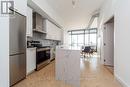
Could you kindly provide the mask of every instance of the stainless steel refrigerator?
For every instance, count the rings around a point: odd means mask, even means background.
[[[15,84],[20,81],[26,77],[26,17],[16,12],[15,13],[12,17],[10,14],[9,18],[10,16],[9,23],[9,29],[10,27],[9,34],[9,51],[10,55],[9,59],[10,67],[9,65],[10,69],[10,86],[14,85]]]

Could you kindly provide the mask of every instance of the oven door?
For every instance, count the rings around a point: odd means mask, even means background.
[[[51,50],[47,50],[45,51],[46,57],[46,59],[50,59],[50,54],[51,56],[50,51]]]
[[[40,52],[38,48],[37,53],[36,60],[37,68],[38,71],[39,67],[41,68],[48,64],[50,60],[50,49],[42,50],[40,48]]]

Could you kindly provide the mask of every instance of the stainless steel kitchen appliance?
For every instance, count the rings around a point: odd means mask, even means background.
[[[17,12],[15,12],[15,13],[12,18],[12,15],[8,16],[10,17],[9,22],[9,30],[10,28],[9,33],[9,61],[10,65],[9,63],[10,67],[9,65],[10,69],[10,86],[14,85],[15,84],[25,78],[26,78],[26,17]]]
[[[50,50],[51,50],[50,46],[43,46],[41,42],[39,41],[31,41],[31,44],[32,46],[37,48],[36,51],[36,70],[40,70],[41,69],[45,66],[50,63],[50,59],[51,55]]]
[[[36,70],[40,70],[41,69],[45,66],[50,63],[50,47],[47,46],[46,48],[46,46],[44,47],[37,48],[36,55]]]
[[[55,55],[56,51],[55,53],[56,49],[56,46],[51,46],[51,56],[50,61],[53,61],[55,59]]]

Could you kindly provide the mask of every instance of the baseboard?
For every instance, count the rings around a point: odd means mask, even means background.
[[[35,73],[35,70],[33,70],[29,72],[25,75],[27,76],[31,75],[34,71]]]
[[[130,86],[127,85],[126,82],[125,82],[117,75],[115,75],[116,80],[123,86],[121,87],[130,87]]]

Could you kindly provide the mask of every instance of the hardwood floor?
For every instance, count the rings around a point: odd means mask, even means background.
[[[114,67],[112,66],[105,66],[113,75],[114,73]]]
[[[102,65],[100,65],[99,59],[94,57],[95,58],[81,59],[81,86],[79,87],[121,87],[121,86],[114,78],[114,77],[111,72],[110,72]],[[65,84],[64,82],[60,81],[56,81],[55,78],[55,62],[53,62],[51,63],[41,70],[37,72],[35,72],[27,77],[27,78],[16,85],[12,87],[73,87],[73,86]]]
[[[102,65],[101,66],[100,62],[98,58],[91,58],[89,59],[84,59],[86,60],[82,59],[81,62],[81,78],[84,78],[82,79],[81,80],[81,87],[122,87],[115,79],[112,73]]]

